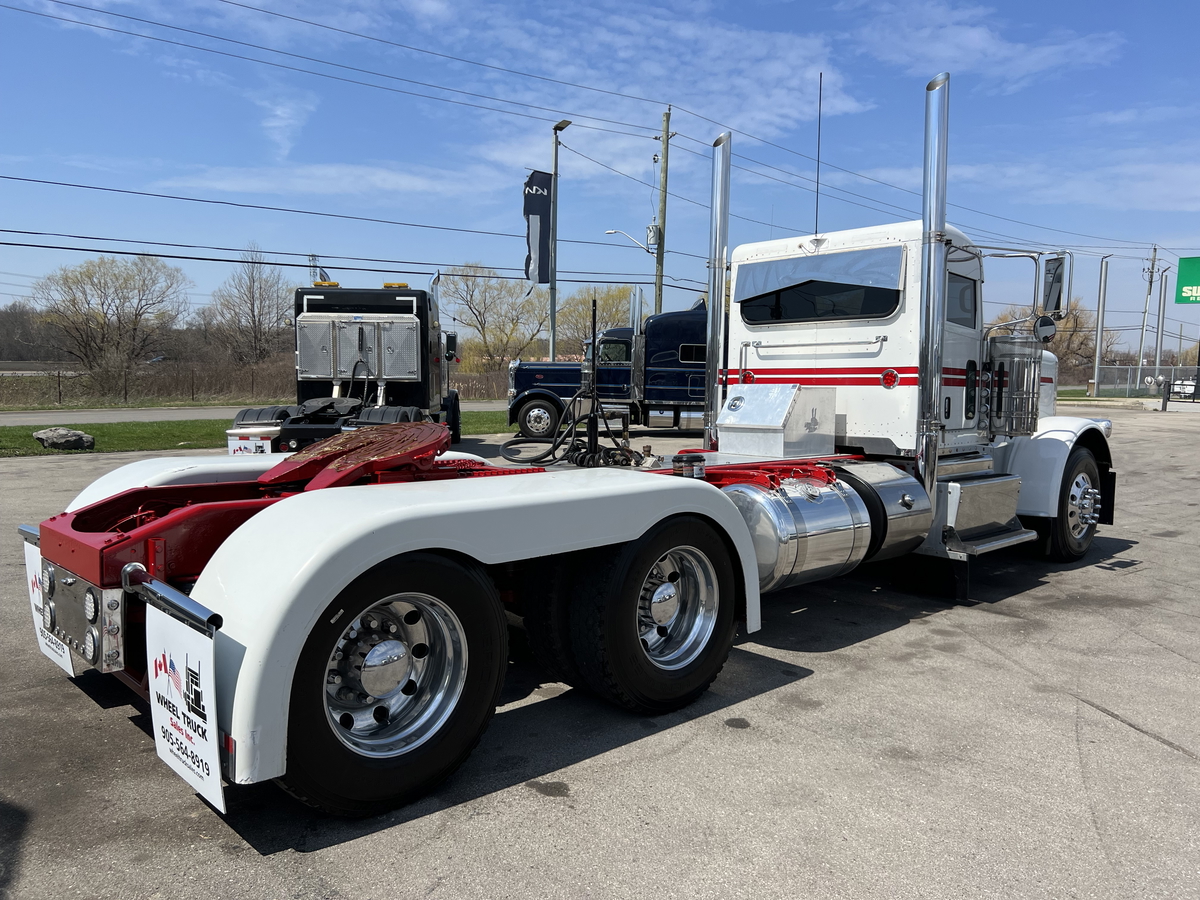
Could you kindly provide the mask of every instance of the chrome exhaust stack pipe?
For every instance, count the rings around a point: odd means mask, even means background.
[[[729,199],[731,163],[731,132],[723,132],[714,143],[710,227],[710,243],[707,311],[706,390],[703,422],[705,448],[716,449],[716,424],[721,405],[721,382],[725,305],[727,287]]]
[[[949,108],[949,73],[941,73],[928,83],[926,90],[924,150],[920,340],[921,352],[921,371],[919,383],[920,432],[918,438],[918,464],[923,484],[935,514],[937,501],[937,465],[943,424],[940,417],[947,250],[946,237],[947,179],[947,151]]]

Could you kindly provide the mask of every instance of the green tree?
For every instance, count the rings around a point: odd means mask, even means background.
[[[187,309],[186,289],[192,284],[182,271],[155,258],[137,257],[126,259],[101,256],[74,266],[65,266],[34,283],[30,295],[61,352],[78,363],[81,368],[109,384],[116,375],[129,372],[149,357],[160,353]]]
[[[440,294],[449,312],[467,332],[465,349],[474,351],[465,357],[460,353],[466,371],[499,372],[510,360],[518,357],[532,345],[543,332],[549,317],[548,292],[538,287],[531,291],[526,281],[501,278],[496,271],[478,265],[468,264],[452,269],[441,278]]]

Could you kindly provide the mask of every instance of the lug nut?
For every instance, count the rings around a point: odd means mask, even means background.
[[[340,674],[330,673],[328,680],[328,683],[336,685],[341,684],[342,678]]]

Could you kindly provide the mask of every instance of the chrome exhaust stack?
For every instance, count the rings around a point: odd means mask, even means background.
[[[924,151],[920,340],[921,352],[921,372],[919,380],[920,425],[918,438],[917,461],[923,484],[935,513],[937,500],[937,467],[942,427],[939,408],[942,391],[942,370],[947,248],[946,241],[948,106],[949,73],[941,73],[928,83],[926,91]]]
[[[723,132],[714,143],[710,227],[710,242],[707,310],[706,389],[703,423],[705,448],[716,449],[716,424],[721,405],[721,383],[725,304],[727,289],[728,251],[728,218],[731,164],[731,132]]]

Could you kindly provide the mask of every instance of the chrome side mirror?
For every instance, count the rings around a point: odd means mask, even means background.
[[[1050,315],[1041,315],[1035,322],[1033,326],[1034,335],[1044,344],[1049,344],[1055,337],[1057,330],[1057,326],[1055,321]]]

